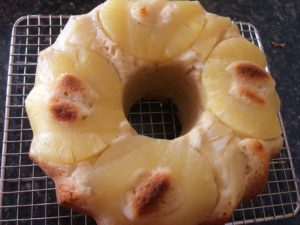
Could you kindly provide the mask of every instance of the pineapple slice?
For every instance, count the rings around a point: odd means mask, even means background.
[[[235,37],[224,40],[220,43],[216,47],[211,53],[208,58],[207,63],[220,62],[218,63],[228,64],[235,61],[241,61],[241,60],[253,62],[263,68],[266,66],[266,58],[262,51],[261,50],[253,44],[241,37]]]
[[[90,200],[89,204],[93,205],[95,215],[102,215],[98,219],[99,223],[109,220],[113,224],[157,224],[159,219],[159,224],[197,224],[211,211],[217,200],[217,189],[213,174],[212,169],[205,159],[196,151],[190,147],[183,141],[171,141],[156,139],[140,136],[136,136],[120,141],[106,151],[102,155],[95,164],[90,175],[89,184],[91,186],[94,196]]]
[[[255,46],[243,38],[231,38],[220,43],[213,51],[209,57],[203,72],[203,89],[207,108],[213,112],[222,122],[236,131],[239,135],[265,139],[270,139],[278,137],[281,133],[280,122],[279,123],[278,113],[280,105],[280,101],[275,90],[275,83],[269,74],[264,71],[266,63],[264,54]]]
[[[230,38],[237,37],[241,37],[240,31],[238,25],[234,23],[230,23],[232,24],[226,29],[225,33],[223,33],[222,38],[221,36],[220,40],[224,40]]]
[[[214,14],[207,13],[205,16],[205,25],[192,48],[193,49],[200,55],[203,60],[206,60],[209,54],[216,45],[221,41],[220,38],[232,24],[230,18],[229,18],[218,16]]]
[[[41,53],[37,70],[37,76],[35,85],[26,100],[26,109],[30,120],[34,135],[34,139],[32,147],[32,154],[39,152],[38,155],[47,160],[58,162],[70,163],[85,159],[102,152],[118,134],[120,124],[125,118],[122,105],[122,90],[121,83],[118,76],[112,67],[108,64],[104,58],[94,52],[85,49],[65,48],[62,52],[51,48]]]
[[[147,0],[131,1],[107,0],[101,9],[100,18],[103,25],[104,29],[112,39],[118,43],[120,47],[132,55],[138,58],[151,61],[158,62],[174,57],[186,50],[192,45],[203,28],[204,22],[204,10],[198,2],[180,1],[154,0],[149,1]]]
[[[41,158],[60,163],[70,163],[79,161],[87,159],[102,152],[103,150],[107,148],[107,144],[103,142],[101,136],[94,133],[83,132],[79,133],[75,132],[49,132],[35,135],[32,141],[31,150],[33,154],[37,154]]]
[[[58,48],[60,48],[66,45],[71,45],[80,46],[86,48],[91,49],[91,46],[96,42],[95,40],[97,36],[97,24],[90,15],[83,15],[79,16],[71,16],[66,25],[56,40],[54,45]]]

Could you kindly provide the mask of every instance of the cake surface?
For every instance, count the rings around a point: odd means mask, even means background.
[[[34,134],[29,155],[55,182],[58,203],[68,206],[92,216],[99,225],[153,224],[162,225],[176,225],[223,224],[229,220],[234,210],[242,200],[254,197],[262,192],[268,179],[269,162],[282,148],[281,128],[278,116],[280,101],[275,89],[275,82],[270,74],[265,71],[266,57],[260,49],[241,36],[237,27],[229,18],[209,13],[196,1],[139,0],[135,1],[108,0],[86,15],[72,16],[54,44],[39,54],[35,85],[26,100],[26,108]],[[178,106],[182,132],[180,137],[170,140],[155,139],[137,134],[128,121],[126,116],[134,102],[142,98],[171,99]]]

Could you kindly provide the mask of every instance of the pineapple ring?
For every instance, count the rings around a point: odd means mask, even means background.
[[[35,85],[25,102],[33,133],[30,156],[55,182],[58,202],[89,214],[100,224],[145,225],[149,224],[166,225],[222,224],[227,221],[241,200],[255,196],[262,191],[268,178],[268,162],[281,149],[282,141],[278,113],[280,104],[271,75],[264,71],[266,60],[264,54],[255,46],[240,36],[237,26],[229,19],[206,12],[198,2],[188,1],[148,0],[108,0],[88,14],[72,17],[53,45],[39,54]],[[170,98],[177,104],[183,128],[181,137],[171,140],[161,140],[138,135],[130,125],[125,116],[134,102],[141,97]]]

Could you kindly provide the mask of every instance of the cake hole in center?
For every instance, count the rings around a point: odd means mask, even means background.
[[[200,92],[197,78],[186,65],[173,62],[154,66],[150,68],[142,69],[129,77],[124,88],[123,101],[124,113],[128,115],[128,119],[132,126],[139,134],[160,139],[174,139],[189,133],[197,123],[201,111]]]
[[[178,110],[177,106],[173,103],[171,99],[159,100],[150,100],[140,99],[133,104],[129,111],[127,116],[128,120],[131,124],[138,134],[160,139],[168,139],[170,140],[179,137],[182,130],[181,124],[177,114]]]

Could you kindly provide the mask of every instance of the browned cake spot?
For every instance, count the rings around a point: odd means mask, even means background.
[[[76,187],[67,182],[56,182],[56,190],[60,190],[59,191],[57,195],[57,201],[61,204],[65,204],[71,202],[73,202],[77,200],[77,197],[75,193]]]
[[[57,200],[57,202],[63,206],[72,207],[76,210],[80,211],[84,213],[89,214],[90,212],[86,206],[87,206],[86,200],[90,196],[83,192],[78,191],[77,187],[78,183],[77,185],[73,180],[63,179],[56,179],[55,181]]]
[[[158,213],[161,209],[162,203],[166,193],[170,191],[170,174],[169,170],[161,169],[160,168],[152,172],[142,179],[132,190],[127,197],[126,210],[125,214],[130,220],[134,220],[134,219],[146,214]]]
[[[268,179],[268,178],[270,155],[265,148],[261,141],[257,139],[247,139],[242,142],[242,153],[246,156],[247,160],[246,174],[245,181],[245,190],[243,198],[245,199],[254,198],[255,196],[263,191]]]
[[[244,62],[236,65],[235,69],[236,71],[236,76],[239,76],[239,78],[244,80],[245,81],[251,82],[262,81],[266,81],[271,79],[269,74],[256,65],[251,63]]]
[[[78,93],[83,93],[86,89],[86,85],[81,80],[70,74],[64,74],[57,87],[57,91],[58,91],[64,94],[63,95],[67,96],[71,93],[77,92]]]
[[[50,108],[49,109],[51,114],[55,120],[62,122],[73,122],[77,119],[79,112],[78,108],[73,104],[65,101],[54,101],[50,104]]]
[[[140,215],[145,214],[153,209],[159,200],[167,190],[169,186],[169,177],[165,174],[161,173],[157,173],[152,175],[143,183],[138,186],[135,190],[134,202],[134,206],[137,210],[137,214]]]
[[[252,145],[252,149],[255,153],[256,151],[256,154],[260,154],[259,153],[264,151],[264,148],[260,141],[256,140],[254,141],[253,141]]]
[[[247,104],[251,104],[257,106],[263,106],[267,105],[268,97],[275,89],[275,82],[272,78],[270,74],[269,74],[257,65],[251,62],[245,61],[237,61],[232,63],[225,69],[232,74],[233,78],[229,92],[233,97],[242,102]]]
[[[259,105],[264,105],[265,103],[265,99],[250,89],[246,87],[242,86],[239,86],[238,89],[238,94],[245,97],[250,100],[250,101],[255,103]]]
[[[147,8],[145,7],[141,7],[139,11],[140,12],[140,16],[142,17],[146,17],[148,13]]]
[[[49,111],[52,117],[55,121],[71,123],[74,123],[75,121],[80,119],[83,120],[89,115],[84,112],[90,110],[93,106],[92,102],[90,102],[89,90],[87,84],[73,75],[65,73],[61,75],[55,88],[54,93],[49,103]]]

